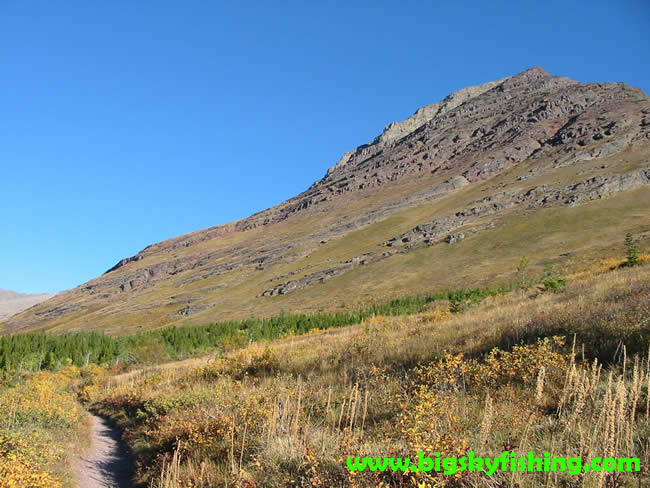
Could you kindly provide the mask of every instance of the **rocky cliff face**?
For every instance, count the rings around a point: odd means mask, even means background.
[[[621,83],[583,83],[550,75],[539,66],[508,78],[457,91],[440,102],[420,109],[406,121],[389,124],[376,139],[349,152],[306,191],[284,203],[234,223],[213,227],[150,246],[134,256],[123,260],[96,279],[8,322],[13,328],[60,327],[84,327],[91,322],[105,328],[127,317],[138,317],[139,325],[151,326],[204,321],[252,313],[270,313],[288,304],[277,298],[289,295],[308,296],[315,307],[326,308],[328,288],[321,294],[312,290],[329,281],[341,283],[341,288],[365,284],[364,274],[399,260],[395,257],[433,247],[432,253],[463,240],[475,239],[521,215],[552,209],[571,208],[636,190],[647,196],[650,180],[650,99],[640,90]],[[355,269],[355,281],[343,283],[342,277]],[[390,296],[391,284],[387,282],[382,293]],[[646,213],[638,222],[643,226],[649,217]]]
[[[386,126],[381,134],[374,139],[371,143],[366,144],[344,154],[342,158],[333,167],[328,170],[328,175],[339,169],[353,159],[357,155],[364,152],[367,148],[372,148],[371,151],[366,151],[366,155],[370,152],[377,153],[392,142],[398,140],[412,132],[428,122],[438,117],[455,108],[470,99],[480,95],[504,82],[507,78],[487,83],[478,86],[468,87],[448,95],[445,99],[438,103],[428,105],[420,108],[409,118],[401,122],[393,122]]]

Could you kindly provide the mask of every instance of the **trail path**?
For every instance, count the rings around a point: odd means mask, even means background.
[[[91,446],[89,451],[78,459],[76,469],[80,488],[132,488],[132,458],[127,448],[120,440],[120,432],[111,426],[107,420],[91,414]]]

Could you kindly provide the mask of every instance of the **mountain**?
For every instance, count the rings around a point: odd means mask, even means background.
[[[15,314],[23,311],[29,308],[54,296],[50,294],[23,294],[12,291],[0,289],[0,320],[6,319]]]
[[[633,232],[644,246],[650,235],[650,98],[641,90],[622,83],[582,83],[550,74],[537,66],[511,77],[458,91],[438,103],[421,108],[410,119],[388,125],[377,138],[347,153],[306,191],[288,201],[238,221],[202,230],[152,245],[112,266],[105,274],[7,320],[6,330],[57,330],[102,329],[110,333],[275,314],[283,310],[310,312],[357,307],[367,301],[454,287],[509,282],[522,255],[528,256],[535,273],[548,261],[564,271],[621,251],[624,233]]]

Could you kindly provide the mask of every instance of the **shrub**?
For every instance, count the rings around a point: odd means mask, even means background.
[[[517,278],[516,283],[518,287],[523,288],[527,286],[526,274],[528,269],[529,261],[526,256],[522,256],[518,265],[517,270]]]
[[[638,245],[635,241],[631,233],[628,232],[625,237],[624,244],[626,251],[626,261],[621,265],[625,267],[630,267],[639,264],[639,249]]]
[[[539,282],[544,285],[545,289],[556,292],[565,289],[567,284],[567,279],[561,276],[554,271],[550,263],[547,262],[542,276]]]

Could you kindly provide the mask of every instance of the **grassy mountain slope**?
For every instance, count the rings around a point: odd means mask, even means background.
[[[380,137],[350,152],[320,180],[294,199],[240,221],[199,231],[153,245],[117,264],[103,275],[11,319],[4,326],[7,331],[100,329],[112,333],[278,313],[283,310],[308,312],[352,308],[368,301],[449,288],[510,281],[520,257],[527,254],[536,268],[549,258],[558,268],[572,269],[621,247],[624,233],[633,232],[645,247],[650,236],[650,100],[642,91],[620,83],[585,84],[549,75],[539,67],[453,96],[397,125],[388,126]]]

